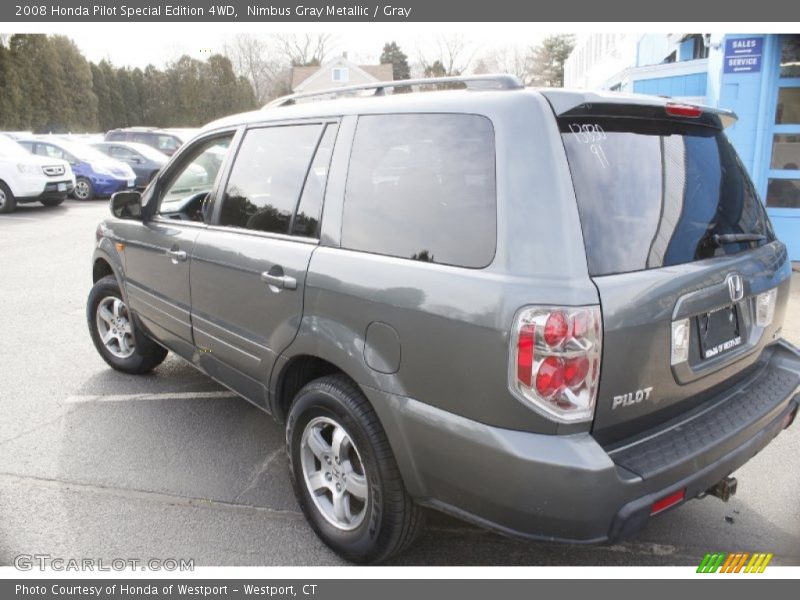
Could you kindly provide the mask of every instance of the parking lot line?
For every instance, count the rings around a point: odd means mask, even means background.
[[[140,401],[188,400],[231,399],[239,397],[233,392],[222,390],[223,391],[203,392],[167,392],[143,394],[92,395],[76,395],[68,396],[64,401],[65,404],[76,404],[98,402],[117,402]]]
[[[7,215],[3,217],[3,220],[18,221],[37,221],[38,219],[31,217],[25,217],[17,215]]]

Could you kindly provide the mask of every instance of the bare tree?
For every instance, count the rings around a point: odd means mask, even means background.
[[[436,41],[436,51],[427,54],[418,48],[418,59],[424,73],[428,76],[455,76],[463,74],[469,69],[477,50],[460,35],[445,36],[441,34]]]
[[[538,81],[533,72],[533,62],[531,50],[516,46],[504,46],[491,49],[477,60],[473,70],[476,74],[493,73],[507,73],[515,75],[526,85],[532,85]]]
[[[322,64],[327,59],[332,46],[335,40],[332,34],[323,33],[315,34],[306,33],[302,34],[276,35],[276,39],[283,58],[289,62],[291,66],[313,66]]]
[[[272,36],[260,36],[248,34],[238,34],[224,44],[224,53],[230,60],[237,75],[245,77],[251,84],[258,104],[262,105],[274,98],[291,92],[291,68],[289,60],[283,55],[280,42]]]

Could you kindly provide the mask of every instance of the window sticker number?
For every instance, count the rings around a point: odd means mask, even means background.
[[[605,131],[599,124],[593,124],[589,123],[585,124],[570,123],[569,128],[574,137],[581,143],[589,145],[591,152],[598,160],[603,168],[609,167],[609,162],[601,144],[607,139]]]
[[[570,130],[581,143],[588,144],[603,142],[606,138],[606,134],[602,127],[598,124],[583,124],[571,123],[569,126]]]

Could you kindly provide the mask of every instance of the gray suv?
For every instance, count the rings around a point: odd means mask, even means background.
[[[286,446],[295,494],[311,526],[323,541],[352,562],[379,562],[408,546],[420,526],[425,506],[521,539],[596,543],[617,540],[691,498],[713,495],[726,499],[736,490],[732,474],[792,422],[798,410],[800,353],[780,337],[792,273],[785,246],[777,240],[759,197],[722,128],[736,120],[734,114],[647,96],[526,89],[510,75],[424,81],[467,89],[385,96],[384,88],[409,82],[350,87],[326,93],[347,96],[313,103],[292,95],[258,111],[215,121],[179,150],[144,193],[120,192],[111,201],[112,218],[99,225],[87,315],[95,347],[110,366],[128,373],[148,373],[171,351],[286,424]],[[207,181],[189,176],[195,165],[207,171]]]

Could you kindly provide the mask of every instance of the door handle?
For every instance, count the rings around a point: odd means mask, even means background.
[[[261,275],[261,280],[270,285],[282,289],[295,290],[297,287],[297,280],[293,277],[286,275],[274,275],[264,271]]]
[[[165,254],[172,259],[173,263],[177,264],[177,262],[183,262],[187,260],[187,254],[185,251],[175,250],[167,250]]]

